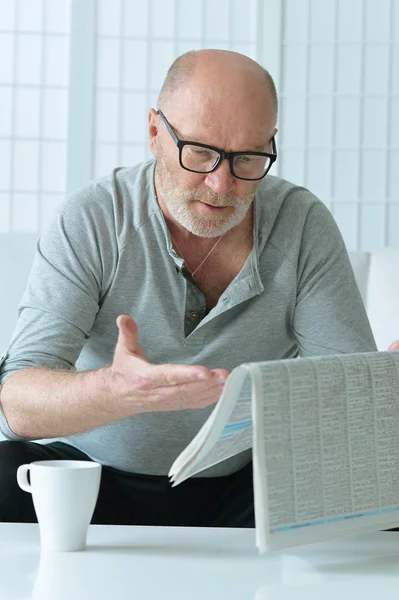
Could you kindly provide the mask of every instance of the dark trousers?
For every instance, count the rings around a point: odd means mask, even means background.
[[[167,476],[156,476],[133,474],[103,466],[99,495],[92,523],[97,524],[132,525],[238,527],[254,527],[253,485],[252,480],[252,463],[238,472],[228,476],[215,478],[192,478],[173,488]],[[66,444],[59,442],[44,444],[26,442],[0,441],[0,522],[37,522],[30,492],[25,492],[19,488],[16,479],[17,468],[23,464],[41,460],[90,460],[85,454]]]

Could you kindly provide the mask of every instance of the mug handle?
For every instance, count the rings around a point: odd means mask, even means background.
[[[30,484],[29,484],[27,475],[31,465],[29,464],[24,464],[19,467],[17,471],[17,482],[21,489],[27,492],[32,493],[32,489]]]

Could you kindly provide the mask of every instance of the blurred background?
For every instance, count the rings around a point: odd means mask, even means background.
[[[280,98],[279,132],[276,139],[279,156],[273,173],[310,188],[332,211],[350,250],[374,251],[396,243],[399,232],[399,0],[4,0],[0,0],[0,232],[38,234],[46,225],[64,194],[108,173],[115,166],[130,166],[150,156],[147,147],[147,110],[154,105],[166,71],[176,56],[188,50],[208,47],[231,49],[249,55],[268,69],[275,80]]]

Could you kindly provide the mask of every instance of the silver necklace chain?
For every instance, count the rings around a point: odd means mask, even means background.
[[[176,241],[172,235],[171,233],[170,233],[172,240],[176,247],[180,255],[188,269],[193,279],[194,280],[195,280],[195,276],[196,274],[200,269],[215,249],[225,234],[226,233],[222,234],[214,245],[202,261],[193,272],[191,270],[183,256],[183,255]]]
[[[172,235],[171,232],[169,232],[173,242],[180,255],[188,269],[190,273],[193,280],[195,280],[195,276],[197,272],[198,272],[205,262],[209,257],[224,236],[226,232],[222,234],[214,245],[202,261],[194,271],[191,271],[176,241]],[[158,203],[158,198],[156,193],[155,198]]]

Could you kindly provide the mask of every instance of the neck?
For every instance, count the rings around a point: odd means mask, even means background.
[[[195,239],[197,243],[200,240],[205,239],[194,235],[189,231],[181,225],[174,219],[163,200],[162,196],[155,185],[155,196],[158,204],[162,212],[168,229],[171,234],[175,239],[187,241],[191,241]]]

